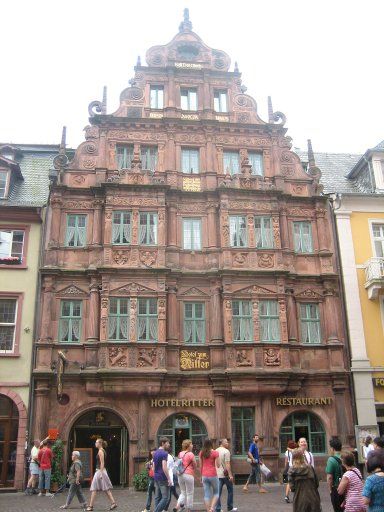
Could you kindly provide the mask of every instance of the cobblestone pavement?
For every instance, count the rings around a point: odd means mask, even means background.
[[[247,494],[242,491],[242,486],[235,486],[235,505],[240,512],[292,512],[292,505],[286,504],[283,500],[284,486],[277,484],[267,484],[268,494],[259,494],[254,486],[250,486],[250,490]],[[59,506],[65,503],[66,492],[54,498],[50,498],[34,496],[26,496],[22,493],[0,493],[0,512],[49,512],[58,511]],[[115,489],[113,493],[118,505],[117,512],[140,512],[144,509],[145,501],[145,493],[137,492],[131,489]],[[320,490],[323,512],[332,512],[332,508],[325,483],[320,483]],[[109,506],[105,495],[100,495],[97,500],[94,508],[95,512],[108,510]],[[195,489],[195,503],[194,510],[203,510],[203,504],[202,487]],[[76,496],[69,509],[81,511]],[[226,504],[226,490],[223,490],[224,498],[222,504]],[[87,490],[84,495],[89,499],[89,494]],[[173,499],[170,508],[171,512],[174,505]]]

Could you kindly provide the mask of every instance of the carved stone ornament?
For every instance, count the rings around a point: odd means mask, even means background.
[[[239,367],[247,367],[252,366],[250,351],[244,350],[236,350],[236,366]]]
[[[272,254],[260,253],[262,254],[258,254],[258,266],[264,268],[273,268],[274,266],[274,255]]]
[[[118,250],[113,253],[113,260],[119,265],[123,265],[128,263],[130,254],[130,251]]]
[[[301,298],[318,299],[322,297],[319,293],[312,289],[307,288],[301,292],[300,292],[295,295],[297,298]]]
[[[141,349],[140,351],[139,349],[138,359],[136,365],[136,367],[151,367],[155,366],[157,355],[157,350],[155,349]]]
[[[195,287],[191,287],[179,295],[184,296],[207,296],[207,294],[200,289]]]
[[[233,265],[236,266],[242,266],[247,263],[247,253],[236,253],[234,254],[233,255]]]
[[[109,349],[109,363],[111,367],[127,367],[128,365],[128,359],[127,348],[121,347],[112,347],[110,348]]]
[[[264,350],[264,364],[267,366],[280,366],[281,363],[280,350],[278,349],[269,348]]]
[[[132,282],[125,284],[125,285],[115,289],[111,290],[111,295],[118,295],[133,294],[137,294],[141,292],[156,292],[153,289],[146,287],[134,282]]]
[[[85,177],[82,175],[76,175],[74,176],[73,177],[73,182],[80,185],[81,183],[82,185],[85,181]]]
[[[157,252],[155,251],[140,251],[140,255],[139,257],[142,264],[149,267],[153,265],[156,261],[157,257]]]
[[[87,293],[82,290],[76,286],[75,285],[71,285],[57,292],[57,295],[74,296],[87,296]]]

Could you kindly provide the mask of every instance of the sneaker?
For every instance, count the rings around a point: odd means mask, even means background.
[[[39,492],[38,496],[40,497],[45,495],[41,492]]]
[[[49,492],[48,490],[45,495],[47,497],[53,497],[54,495],[54,494]]]
[[[235,507],[230,510],[227,511],[229,512],[236,512],[239,510],[237,509],[239,508]]]
[[[290,500],[288,496],[284,496],[286,497],[284,499],[286,503],[290,503]]]

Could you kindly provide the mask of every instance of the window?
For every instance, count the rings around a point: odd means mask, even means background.
[[[119,169],[130,169],[132,164],[134,148],[133,145],[119,146],[118,144],[116,147],[117,163],[118,170]]]
[[[59,324],[59,341],[62,342],[76,343],[80,341],[81,333],[81,321],[82,305],[81,301],[75,300],[61,300],[61,312]]]
[[[196,303],[188,302],[184,304],[184,341],[188,343],[205,343],[205,307],[204,303]]]
[[[181,89],[181,109],[184,110],[196,111],[197,109],[197,90],[195,89],[189,89],[183,88],[185,89]]]
[[[230,173],[231,175],[238,174],[240,171],[240,162],[239,153],[234,151],[224,151],[223,154],[223,162],[224,172],[226,173]]]
[[[320,343],[321,341],[320,321],[319,308],[318,304],[300,304],[301,338],[303,343]]]
[[[255,175],[263,176],[264,171],[263,170],[263,155],[259,153],[252,152],[248,152],[249,163],[252,165],[252,174]]]
[[[139,243],[143,245],[157,245],[157,223],[158,218],[157,213],[141,212],[139,218],[140,218],[140,222]]]
[[[157,299],[138,299],[138,341],[157,341],[157,326],[158,322],[157,313]]]
[[[273,248],[274,244],[273,230],[272,225],[272,217],[261,217],[259,216],[254,218],[255,231],[256,247],[259,248]]]
[[[155,109],[163,109],[163,104],[164,90],[163,86],[151,86],[150,89],[150,108]]]
[[[247,247],[247,239],[246,220],[245,216],[229,216],[230,224],[230,243],[231,247]]]
[[[141,151],[141,157],[142,169],[146,170],[155,171],[157,165],[158,155],[158,151],[157,147],[149,146],[141,146],[140,153]]]
[[[182,172],[185,173],[195,174],[199,173],[199,149],[185,149],[183,148],[181,152],[181,162]]]
[[[294,236],[294,248],[295,252],[300,253],[309,253],[313,252],[312,231],[310,222],[293,222]]]
[[[279,315],[278,302],[274,300],[261,300],[260,303],[259,315],[260,323],[260,340],[264,342],[271,342],[280,341],[280,326]]]
[[[285,453],[289,439],[297,442],[301,437],[305,437],[307,439],[310,451],[315,454],[326,454],[326,441],[324,428],[321,421],[314,414],[303,412],[290,414],[283,422],[280,429],[280,453]]]
[[[0,301],[0,354],[14,351],[16,329],[17,307],[17,299],[3,298]]]
[[[112,236],[112,244],[131,244],[131,212],[123,212],[119,211],[113,213]]]
[[[6,191],[7,187],[8,171],[0,170],[0,198],[5,198]]]
[[[86,215],[82,215],[68,214],[67,217],[66,243],[66,246],[73,247],[84,247],[86,244]]]
[[[2,259],[11,257],[19,259],[19,263],[21,263],[23,258],[24,232],[23,230],[0,230],[0,265]]]
[[[219,90],[214,92],[214,110],[217,112],[228,112],[227,92],[222,90]]]
[[[204,423],[198,418],[192,415],[183,413],[185,414],[177,414],[170,416],[163,421],[157,433],[157,442],[159,446],[160,437],[168,437],[171,444],[171,452],[178,454],[182,449],[182,441],[186,439],[191,439],[193,444],[193,452],[197,457],[202,448],[204,440],[208,435]]]
[[[233,455],[247,455],[250,444],[251,444],[255,429],[254,420],[254,409],[250,407],[232,407],[231,410],[232,440],[232,451]]]
[[[251,305],[251,301],[241,300],[237,301],[232,301],[232,319],[233,337],[233,341],[252,341],[253,337]]]
[[[372,225],[372,229],[374,241],[375,256],[378,257],[384,257],[384,224],[374,223]]]
[[[116,341],[129,341],[129,308],[130,306],[128,298],[110,298],[109,305],[108,332],[108,339]]]
[[[188,250],[201,250],[201,219],[192,218],[183,219],[183,249]]]
[[[0,452],[1,456],[0,477],[0,488],[14,487],[15,472],[16,466],[16,455],[21,432],[21,428],[19,432],[19,414],[17,404],[5,395],[0,395]]]

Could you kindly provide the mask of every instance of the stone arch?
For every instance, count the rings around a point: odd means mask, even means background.
[[[321,453],[326,454],[327,450],[327,435],[329,423],[328,419],[322,411],[305,409],[306,408],[302,407],[289,412],[289,413],[284,415],[282,419],[279,423],[278,433],[279,445],[280,449],[280,443],[281,429],[283,424],[285,420],[292,416],[296,414],[300,414],[305,413],[310,417],[312,416],[319,421],[321,425],[323,430],[324,440],[324,452]],[[283,448],[281,446],[281,451]]]
[[[153,420],[153,435],[156,437],[158,431],[162,423],[168,418],[177,414],[181,414],[194,416],[197,418],[205,425],[209,437],[213,438],[215,430],[214,429],[214,418],[209,414],[213,411],[208,411],[200,410],[196,412],[184,411],[186,410],[174,411],[175,410],[170,411],[166,409],[167,410],[163,410],[161,414],[157,413]]]
[[[196,414],[187,412],[173,412],[167,415],[161,422],[158,427],[155,434],[155,444],[157,444],[158,436],[165,435],[170,438],[172,450],[177,454],[181,449],[181,441],[188,438],[193,441],[195,455],[199,452],[202,447],[203,442],[208,434],[207,424]],[[184,425],[182,424],[177,425],[176,423],[177,419],[185,421]]]

